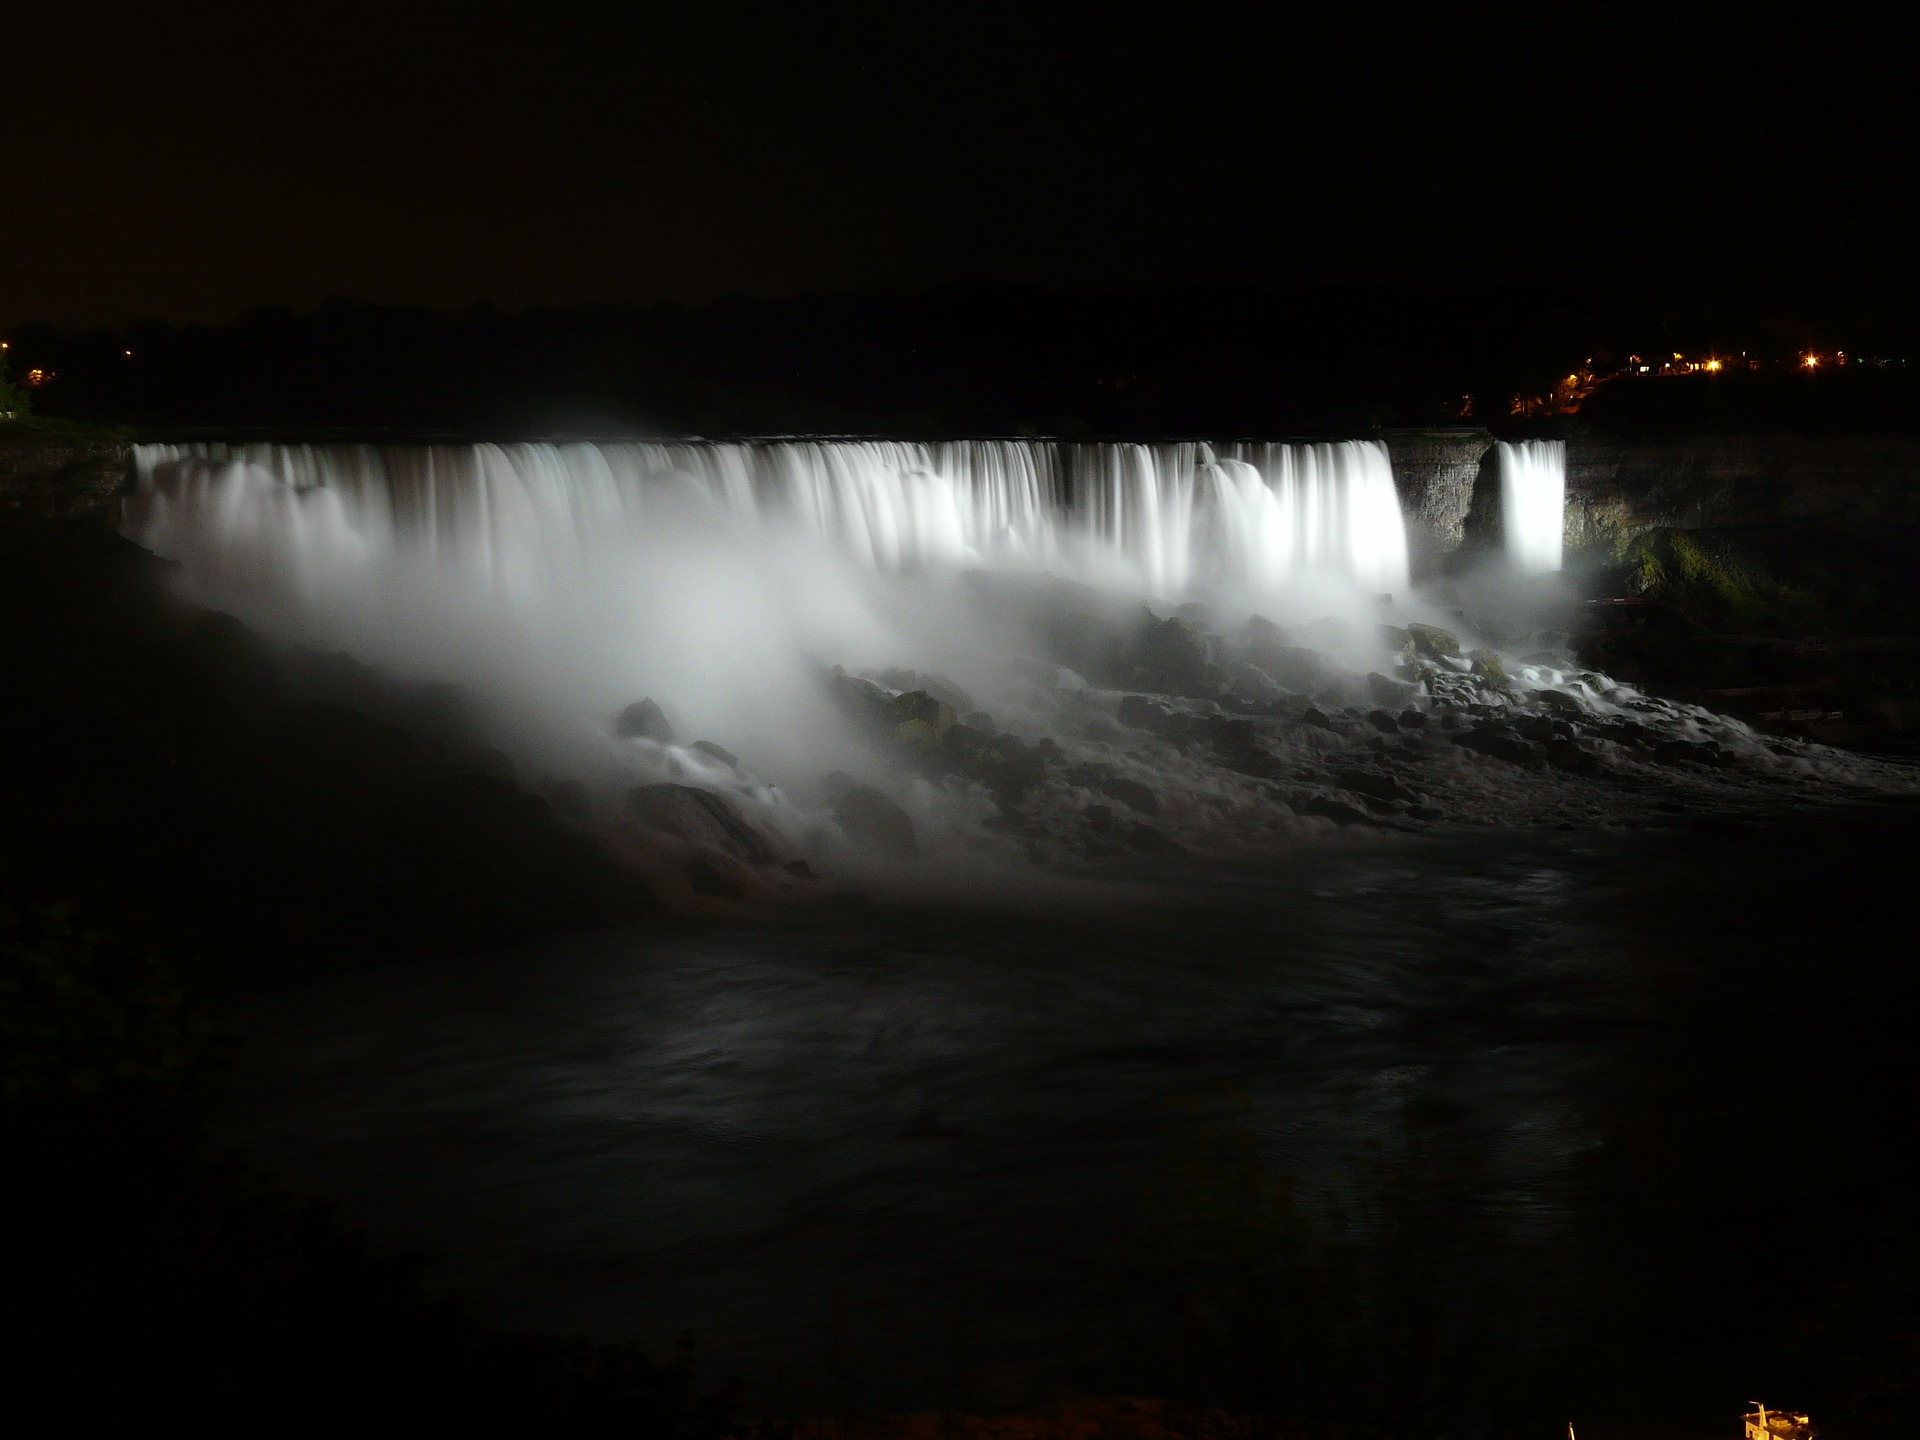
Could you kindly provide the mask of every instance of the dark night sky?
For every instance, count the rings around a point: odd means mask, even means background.
[[[1067,284],[1125,282],[1375,283],[1424,289],[1552,279],[1597,296],[1699,292],[1766,305],[1914,300],[1910,202],[1920,176],[1905,137],[1907,49],[1892,34],[1811,6],[1782,22],[1730,7],[1711,20],[1611,4],[1553,24],[1554,8],[1429,7],[1414,21],[1385,6],[1329,5],[1327,22],[1272,9],[1256,24],[1193,4],[999,12],[978,6],[897,6],[883,20],[826,7],[550,5],[515,13],[473,6],[57,5],[9,7],[4,36],[8,141],[0,185],[0,320],[226,319],[250,304],[307,306],[331,296],[452,306],[484,299],[506,306],[912,286],[975,279]]]

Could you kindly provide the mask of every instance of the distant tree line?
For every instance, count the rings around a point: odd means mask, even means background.
[[[452,435],[848,433],[909,435],[1010,434],[1163,436],[1352,434],[1383,426],[1509,422],[1509,397],[1546,388],[1570,366],[1680,339],[1738,349],[1748,338],[1739,325],[1690,317],[1672,323],[1531,289],[1419,295],[1372,289],[1262,290],[1200,287],[1065,291],[1001,286],[960,286],[917,293],[718,300],[700,306],[593,306],[508,313],[484,305],[458,312],[335,301],[308,312],[260,308],[223,327],[145,321],[86,333],[28,324],[9,332],[16,361],[58,374],[36,397],[42,412],[166,432]],[[1897,376],[1866,409],[1903,425],[1914,406]],[[1676,403],[1669,393],[1620,405]]]

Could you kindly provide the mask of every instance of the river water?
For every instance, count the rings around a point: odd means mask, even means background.
[[[1161,1395],[1466,1433],[1720,1434],[1743,1403],[1859,1405],[1885,1371],[1876,1306],[1913,1304],[1914,1048],[1912,873],[1920,810],[1887,807],[1645,830],[1359,837],[1238,867],[1175,860],[1013,902],[939,905],[841,901],[725,925],[680,922],[259,992],[235,1012],[248,1046],[226,1131],[294,1187],[332,1199],[383,1244],[430,1254],[433,1276],[498,1324],[669,1344],[691,1330],[708,1373],[744,1376],[752,1403],[779,1410],[1007,1408],[1074,1393]]]

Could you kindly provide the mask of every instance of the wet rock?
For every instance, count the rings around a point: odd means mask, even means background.
[[[900,719],[912,717],[894,715],[891,697],[886,690],[870,681],[846,674],[836,666],[829,680],[829,692],[834,703],[846,718],[861,729],[887,734]]]
[[[1436,821],[1444,818],[1444,813],[1439,807],[1428,804],[1415,804],[1407,807],[1406,814],[1411,818],[1427,822]]]
[[[1032,752],[1045,763],[1060,763],[1064,758],[1064,753],[1058,743],[1049,736],[1044,736],[1032,746]]]
[[[1310,707],[1300,716],[1300,723],[1328,730],[1336,729],[1333,722],[1323,711],[1315,707]]]
[[[1494,650],[1482,648],[1470,651],[1468,657],[1472,665],[1472,673],[1495,689],[1504,690],[1509,687],[1510,681],[1501,655]]]
[[[874,848],[898,855],[911,856],[917,854],[917,839],[912,820],[900,806],[882,792],[870,786],[856,783],[842,790],[831,802],[835,818],[850,838]]]
[[[1135,685],[1164,694],[1199,697],[1209,695],[1218,688],[1212,667],[1210,649],[1205,636],[1191,623],[1176,616],[1160,621],[1148,611],[1130,640],[1127,655]]]
[[[1127,695],[1120,700],[1115,716],[1122,725],[1163,734],[1173,734],[1179,727],[1173,713],[1167,706],[1139,695]]]
[[[1255,613],[1250,617],[1244,632],[1246,641],[1250,646],[1269,645],[1279,646],[1292,643],[1291,632]]]
[[[965,716],[965,724],[969,727],[990,736],[997,732],[997,724],[992,716],[988,712],[976,710],[969,713]]]
[[[1149,788],[1140,782],[1118,775],[1113,766],[1098,762],[1089,762],[1074,766],[1065,774],[1068,782],[1116,799],[1142,814],[1155,815],[1160,810],[1157,798]]]
[[[1415,642],[1411,631],[1403,627],[1383,624],[1378,627],[1377,635],[1390,656],[1402,659],[1411,659],[1416,652]]]
[[[1366,677],[1366,684],[1373,700],[1378,704],[1385,706],[1403,705],[1418,692],[1418,687],[1413,683],[1388,677],[1377,672],[1369,672]]]
[[[945,676],[896,668],[882,671],[879,678],[886,687],[899,692],[923,692],[939,702],[949,706],[957,713],[964,713],[975,709],[975,703],[966,691],[955,682]]]
[[[1558,740],[1573,740],[1578,733],[1575,727],[1564,719],[1546,716],[1532,716],[1516,722],[1515,729],[1524,738],[1530,741],[1542,743]]]
[[[1548,762],[1556,768],[1579,774],[1601,774],[1607,768],[1599,755],[1581,746],[1576,740],[1561,738],[1550,740],[1544,747],[1544,754]]]
[[[1116,818],[1113,810],[1108,806],[1090,803],[1082,813],[1089,827],[1097,831],[1106,832],[1115,828]]]
[[[815,873],[807,861],[803,859],[796,859],[785,864],[782,868],[788,873],[798,878],[805,879],[815,878]]]
[[[1555,689],[1543,689],[1535,693],[1534,698],[1540,703],[1556,709],[1572,713],[1580,713],[1584,710],[1579,701],[1565,692]]]
[[[1366,718],[1376,729],[1384,733],[1397,733],[1400,724],[1393,715],[1384,709],[1376,709],[1369,712]]]
[[[1152,826],[1142,823],[1133,826],[1127,836],[1128,843],[1137,849],[1152,852],[1159,852],[1173,848],[1173,842],[1159,830]]]
[[[1359,823],[1372,823],[1372,817],[1365,811],[1345,801],[1327,796],[1314,796],[1298,808],[1302,813],[1328,818],[1343,826]]]
[[[1140,782],[1124,777],[1115,776],[1102,781],[1099,786],[1102,792],[1142,814],[1157,815],[1160,807],[1157,798],[1149,788]]]
[[[890,735],[890,741],[895,747],[910,752],[927,753],[940,749],[942,736],[935,726],[924,720],[916,718],[907,720],[895,725]]]
[[[1223,667],[1220,676],[1222,685],[1228,692],[1244,701],[1268,705],[1284,693],[1284,688],[1267,672],[1250,663],[1237,663]]]
[[[730,798],[707,790],[676,784],[657,784],[638,787],[628,792],[628,811],[646,827],[752,866],[769,863],[777,857],[770,838],[749,822]]]
[[[1016,736],[988,734],[956,723],[940,742],[939,764],[949,772],[983,783],[1004,802],[1017,801],[1045,779],[1046,754],[1040,746],[1029,747]],[[1054,753],[1059,749],[1047,741]]]
[[[682,873],[695,893],[722,898],[737,899],[747,895],[752,885],[751,872],[737,860],[715,851],[703,850],[689,856],[682,868]]]
[[[1467,749],[1515,764],[1529,764],[1537,757],[1534,747],[1502,723],[1481,721],[1466,733],[1455,736],[1455,743]]]
[[[1277,644],[1269,646],[1256,646],[1249,650],[1249,662],[1265,672],[1279,686],[1292,690],[1311,691],[1323,684],[1328,668],[1327,661],[1319,652],[1305,647]]]
[[[1461,654],[1457,637],[1451,632],[1437,626],[1420,622],[1412,622],[1406,628],[1413,644],[1416,655],[1437,659],[1452,657],[1457,657]]]
[[[1174,612],[1174,617],[1186,622],[1202,632],[1210,634],[1219,634],[1221,629],[1220,617],[1214,609],[1202,602],[1188,602],[1177,607]]]
[[[1413,709],[1406,709],[1401,712],[1398,718],[1398,722],[1401,727],[1413,729],[1425,729],[1429,723],[1429,716],[1424,712]]]
[[[1243,718],[1214,714],[1199,721],[1198,728],[1212,745],[1219,749],[1228,750],[1245,749],[1256,744],[1258,731],[1252,722]]]
[[[1385,802],[1411,802],[1418,798],[1415,793],[1407,789],[1391,776],[1375,772],[1350,769],[1339,774],[1334,781],[1340,788],[1368,798]]]
[[[738,758],[731,752],[711,741],[700,740],[693,743],[692,748],[724,764],[737,772],[739,768]]]
[[[644,738],[663,744],[672,744],[673,730],[660,705],[649,697],[627,705],[613,720],[614,733],[623,738]]]
[[[919,721],[931,728],[937,736],[943,735],[957,722],[954,707],[923,691],[910,691],[891,697],[888,704],[895,730],[906,724]]]

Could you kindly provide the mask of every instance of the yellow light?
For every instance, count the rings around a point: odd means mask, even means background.
[[[1820,358],[1816,355],[1810,354],[1804,357],[1803,363],[1806,368],[1812,369],[1817,368]]]
[[[131,350],[123,350],[123,356],[127,357],[131,357],[133,353]]]
[[[1709,359],[1705,365],[1705,369],[1710,372],[1716,372],[1722,369],[1722,362],[1717,359]]]

